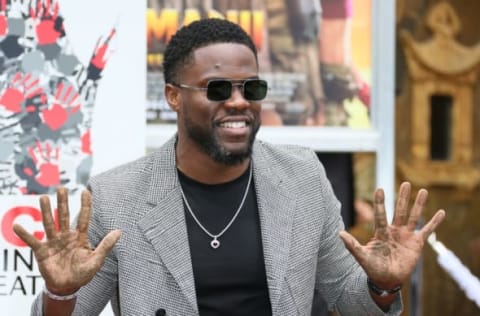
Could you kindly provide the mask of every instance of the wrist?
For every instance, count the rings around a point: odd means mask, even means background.
[[[74,290],[70,291],[66,291],[63,293],[57,293],[59,292],[49,290],[47,286],[44,286],[43,291],[44,294],[49,298],[53,300],[60,301],[66,301],[75,299],[78,295],[78,293],[79,289]]]
[[[372,292],[377,295],[381,297],[384,297],[398,293],[401,289],[401,285],[391,286],[380,285],[367,278],[367,283],[370,290]]]

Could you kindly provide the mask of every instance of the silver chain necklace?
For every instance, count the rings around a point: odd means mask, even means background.
[[[233,217],[220,233],[216,234],[216,235],[209,232],[201,223],[195,215],[191,208],[187,199],[183,191],[181,184],[180,185],[180,191],[183,199],[189,212],[195,221],[202,230],[209,236],[213,238],[209,245],[214,249],[217,249],[221,244],[218,238],[220,237],[228,230],[235,220],[240,212],[243,206],[249,191],[249,188],[251,183],[253,172],[253,168],[250,164],[250,170],[248,182],[242,199],[240,204]]]

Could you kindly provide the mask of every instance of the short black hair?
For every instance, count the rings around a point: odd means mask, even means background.
[[[178,30],[169,42],[164,52],[163,69],[165,83],[175,83],[177,74],[193,55],[193,53],[196,49],[217,43],[236,43],[245,45],[251,49],[255,56],[256,60],[258,64],[257,52],[256,48],[251,38],[239,25],[229,21],[217,18],[206,18],[191,23]]]

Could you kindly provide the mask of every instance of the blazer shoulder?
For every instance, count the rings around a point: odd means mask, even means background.
[[[115,183],[119,182],[124,183],[128,181],[134,181],[137,179],[150,179],[152,173],[158,169],[164,169],[175,166],[175,151],[174,147],[175,141],[175,137],[173,137],[159,148],[135,160],[122,164],[100,173],[91,177],[89,183],[107,182],[106,183],[113,181]]]
[[[147,172],[151,167],[153,160],[153,154],[150,154],[137,159],[114,167],[108,170],[102,172],[91,177],[89,182],[102,182],[117,179],[115,178],[123,179],[141,174]]]
[[[284,145],[273,144],[258,140],[254,148],[254,163],[258,165],[261,168],[268,169],[270,173],[275,174],[280,178],[287,179],[308,179],[317,182],[326,180],[326,175],[324,167],[320,161],[315,151],[310,148],[302,146],[288,144]]]
[[[266,161],[268,161],[270,165],[274,164],[287,165],[295,165],[296,167],[309,166],[313,164],[318,164],[319,162],[318,158],[315,152],[310,148],[302,146],[290,144],[272,144],[267,142],[261,141],[257,141],[255,148],[258,155],[262,157]]]

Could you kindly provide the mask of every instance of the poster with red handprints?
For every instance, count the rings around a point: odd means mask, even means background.
[[[79,209],[79,196],[90,176],[139,157],[145,153],[145,66],[146,42],[144,35],[146,3],[123,0],[86,0],[78,1],[56,0],[0,0],[0,303],[2,315],[28,315],[34,298],[42,292],[43,282],[31,250],[15,234],[11,228],[15,222],[27,228],[39,241],[45,238],[38,201],[40,195],[49,194],[55,209],[54,192],[60,186],[69,188],[71,219],[75,217]],[[113,315],[108,307],[101,315]]]
[[[59,2],[47,0],[24,1],[0,0],[0,65],[1,69],[0,94],[0,194],[37,194],[52,193],[59,184],[75,190],[85,185],[92,167],[91,130],[95,98],[103,70],[107,66],[110,41],[114,39],[116,33],[114,26],[106,36],[99,35],[97,44],[93,47],[90,59],[86,64],[79,60],[69,42],[60,11]]]

